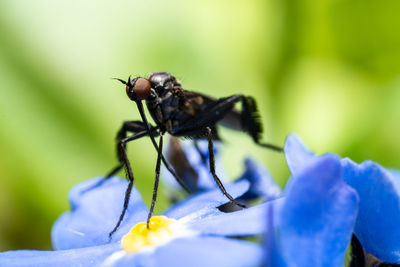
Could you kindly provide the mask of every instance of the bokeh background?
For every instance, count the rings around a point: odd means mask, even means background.
[[[135,105],[126,98],[124,87],[110,77],[145,76],[154,71],[163,70],[173,73],[181,80],[185,88],[218,97],[239,93],[256,96],[265,128],[264,141],[282,145],[287,134],[295,131],[317,154],[331,151],[358,161],[371,159],[389,167],[400,167],[399,119],[400,115],[400,48],[399,21],[400,2],[393,0],[329,0],[323,1],[301,0],[240,1],[236,0],[168,1],[121,1],[1,0],[0,8],[0,250],[19,249],[50,249],[50,226],[62,212],[68,209],[67,193],[74,184],[104,174],[116,164],[114,153],[114,137],[123,120],[140,119]],[[266,165],[282,186],[289,175],[282,155],[258,148],[244,134],[223,130],[222,135],[226,142],[221,151],[226,171],[231,178],[239,177],[243,167],[242,159],[249,155]],[[148,204],[153,183],[156,154],[147,138],[129,145],[137,186]],[[157,209],[161,210],[166,204],[162,197],[166,192],[162,189]]]

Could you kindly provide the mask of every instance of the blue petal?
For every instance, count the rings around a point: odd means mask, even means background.
[[[122,210],[125,193],[128,183],[127,181],[119,178],[111,178],[98,187],[89,191],[81,193],[86,189],[97,183],[100,179],[95,179],[79,184],[71,190],[69,198],[72,209],[73,210],[62,215],[55,223],[52,230],[52,241],[55,249],[67,249],[94,246],[109,243],[110,241],[108,235],[117,223]],[[118,240],[125,234],[137,223],[146,220],[148,210],[142,200],[140,195],[137,190],[133,188],[127,212],[121,225],[117,231],[113,234],[113,240]]]
[[[191,173],[187,173],[181,177],[193,192],[199,192],[204,190],[208,190],[216,187],[213,177],[210,172],[208,160],[209,158],[208,149],[208,145],[207,141],[202,141],[198,141],[199,148],[202,153],[206,158],[207,162],[203,162],[203,161],[199,153],[191,140],[189,145],[188,142],[180,142],[181,146],[191,166],[198,176],[194,178]],[[169,171],[163,166],[162,173],[162,178],[164,183],[171,188],[176,189],[181,189],[181,188]],[[216,171],[219,177],[222,181],[226,181],[225,177],[226,177],[221,166],[222,166],[219,159],[217,145],[214,144],[214,152],[216,160]]]
[[[287,163],[290,171],[293,176],[296,176],[300,174],[302,170],[315,161],[317,157],[309,150],[308,150],[304,144],[297,135],[291,134],[287,136],[285,143],[284,150]]]
[[[282,193],[280,188],[272,178],[268,171],[261,165],[249,158],[245,160],[245,166],[246,170],[240,178],[239,180],[247,180],[251,183],[250,188],[240,199],[251,199],[259,197],[263,197],[267,200],[272,200],[281,197]]]
[[[164,214],[169,217],[177,219],[181,218],[189,214],[193,220],[200,217],[204,218],[208,214],[213,213],[217,207],[230,201],[228,199],[218,188],[211,190],[206,192],[191,196],[182,201],[177,203],[166,212]],[[247,191],[249,187],[249,182],[245,181],[241,181],[236,183],[226,185],[226,190],[233,198],[237,198]]]
[[[267,208],[266,232],[264,236],[265,241],[264,242],[266,251],[264,259],[265,263],[263,266],[283,267],[287,266],[284,261],[278,250],[278,248],[274,226],[278,224],[277,220],[277,216],[279,216],[279,212],[277,213],[273,205],[269,205]]]
[[[293,177],[293,181],[286,190],[286,198],[278,221],[276,243],[279,253],[287,266],[343,266],[345,253],[351,237],[357,213],[358,197],[356,192],[343,181],[341,164],[339,157],[332,155],[327,155],[318,158],[314,163],[304,170],[297,177]]]
[[[397,192],[400,192],[400,170],[389,169],[388,171],[389,171],[393,178],[391,181],[393,182],[393,186],[395,187]]]
[[[202,219],[186,223],[189,228],[200,232],[203,234],[229,236],[241,236],[261,234],[261,233],[265,232],[265,221],[267,206],[274,206],[274,211],[278,212],[283,203],[284,199],[282,198],[249,208],[229,213],[218,212],[220,213]]]
[[[85,248],[54,251],[41,251],[25,250],[4,252],[0,253],[0,266],[6,266],[10,267],[15,266],[21,267],[25,266],[29,267],[36,266],[47,267],[45,266],[53,267],[55,266],[60,267],[67,266],[65,267],[76,266],[100,266],[106,258],[114,252],[121,249],[119,243],[114,243],[105,245]]]
[[[260,246],[249,242],[233,239],[214,237],[196,237],[194,238],[182,238],[174,240],[167,244],[158,248],[152,253],[142,253],[121,258],[112,265],[115,266],[141,266],[145,267],[149,266],[178,267],[195,267],[214,266],[223,267],[256,266],[260,265],[262,258],[262,250]]]
[[[361,164],[357,164],[348,159],[343,159],[344,173],[344,178],[349,184],[356,189],[360,197],[359,212],[355,228],[355,233],[358,238],[365,249],[380,260],[392,263],[400,263],[400,177],[398,171],[393,171],[389,172],[376,163],[369,161],[364,162]]]

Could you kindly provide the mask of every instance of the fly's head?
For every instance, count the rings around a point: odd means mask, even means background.
[[[137,102],[143,100],[145,100],[149,98],[152,90],[150,81],[147,79],[140,77],[134,78],[132,81],[130,77],[129,77],[127,82],[123,80],[119,79],[116,80],[118,80],[122,83],[126,85],[126,93],[129,98],[133,101]]]

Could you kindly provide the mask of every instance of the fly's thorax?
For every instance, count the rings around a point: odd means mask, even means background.
[[[157,94],[156,98],[147,99],[146,102],[147,107],[154,121],[160,126],[161,126],[169,120],[173,120],[175,115],[173,114],[179,113],[179,104],[180,100],[178,96],[174,93],[174,90],[163,90],[162,94]]]
[[[149,75],[148,78],[152,86],[160,95],[163,94],[164,89],[165,90],[171,90],[176,87],[180,87],[181,83],[178,81],[176,77],[171,74],[167,72],[154,72]]]

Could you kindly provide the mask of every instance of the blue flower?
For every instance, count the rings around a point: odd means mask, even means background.
[[[304,164],[292,170],[292,177],[287,184],[282,198],[275,201],[269,202],[268,209],[269,218],[267,239],[269,244],[267,249],[270,266],[289,266],[293,265],[302,266],[342,266],[347,248],[353,231],[357,212],[358,198],[357,193],[343,181],[343,170],[340,164],[340,158],[333,155],[317,158],[311,153],[299,156],[298,159],[287,153],[288,162],[304,160]],[[247,180],[251,182],[251,188],[240,198],[245,199],[262,196],[267,200],[276,199],[282,196],[282,192],[263,167],[248,158],[245,163],[246,170],[239,180]],[[212,181],[212,177],[209,173],[207,165],[203,164],[194,147],[190,146],[182,146],[190,163],[201,175],[199,180]],[[286,150],[291,147],[292,138],[288,138],[286,145]],[[203,151],[204,155],[208,156],[207,151]],[[278,231],[275,237],[275,230]]]
[[[243,236],[261,234],[265,229],[264,219],[267,203],[231,213],[223,213],[216,208],[227,201],[226,197],[217,189],[194,195],[176,204],[163,214],[173,221],[174,228],[167,228],[172,233],[160,246],[147,246],[135,253],[129,253],[122,249],[120,239],[128,233],[130,228],[141,221],[146,221],[148,211],[136,189],[133,189],[126,216],[120,227],[109,241],[108,234],[117,221],[120,213],[127,181],[116,178],[112,178],[99,187],[83,194],[81,192],[96,183],[99,179],[94,179],[76,186],[70,193],[71,211],[61,216],[54,226],[52,232],[53,245],[56,251],[12,251],[0,253],[0,266],[97,266],[101,265],[112,266],[239,266],[258,265],[262,258],[262,247],[257,244],[241,240],[231,238],[227,236]],[[248,190],[249,184],[246,180],[225,186],[233,197],[238,197]]]
[[[364,248],[370,253],[382,261],[392,263],[400,263],[400,171],[388,170],[378,164],[371,161],[366,161],[360,164],[354,162],[347,158],[340,160],[340,165],[343,170],[343,178],[346,183],[357,191],[360,200],[358,208],[358,213],[356,222],[354,232]],[[298,176],[308,168],[316,164],[323,158],[328,156],[316,156],[306,148],[300,140],[294,135],[290,135],[287,139],[285,147],[285,153],[289,168],[293,176],[291,180],[295,183]]]
[[[238,180],[239,181],[245,180],[250,182],[250,187],[248,191],[243,195],[239,198],[245,200],[250,199],[254,199],[260,197],[266,201],[270,201],[282,197],[282,192],[280,188],[269,173],[263,166],[252,159],[248,157],[245,161],[245,171]]]
[[[343,171],[338,157],[333,155],[326,155],[314,161],[305,168],[294,173],[286,186],[282,205],[269,207],[267,219],[268,230],[266,236],[267,260],[269,266],[343,266],[346,249],[350,241],[357,213],[358,199],[357,193],[343,181]]]
[[[344,169],[344,176],[349,185],[356,189],[360,197],[359,213],[357,219],[354,232],[360,242],[367,251],[382,261],[392,263],[400,263],[400,174],[396,171],[387,170],[378,164],[371,161],[365,161],[359,165],[348,159],[343,159],[342,162]]]

